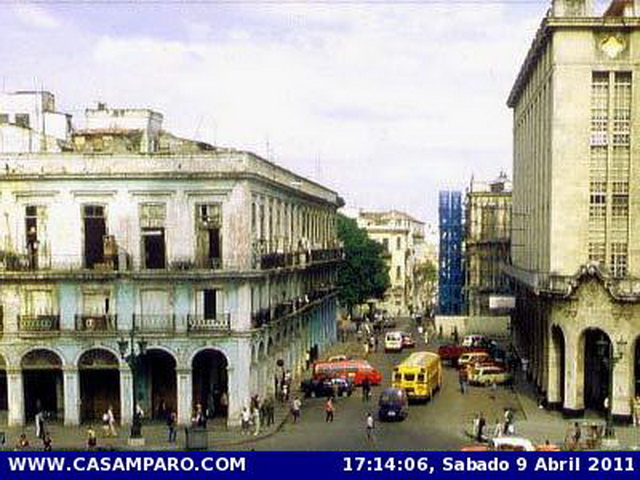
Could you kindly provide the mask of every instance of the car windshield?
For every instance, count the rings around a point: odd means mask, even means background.
[[[382,392],[380,399],[380,403],[394,403],[401,402],[403,394],[401,390],[387,390]]]

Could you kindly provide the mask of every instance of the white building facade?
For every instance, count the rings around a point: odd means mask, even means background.
[[[336,237],[335,214],[342,201],[335,192],[300,177],[253,154],[186,142],[185,149],[172,148],[180,142],[159,128],[138,128],[138,119],[133,126],[120,123],[102,124],[70,136],[74,151],[55,153],[0,153],[0,303],[3,335],[0,339],[0,410],[7,409],[8,425],[22,425],[43,409],[70,426],[99,418],[111,404],[122,424],[131,423],[134,399],[151,418],[160,418],[175,410],[180,424],[189,424],[195,403],[201,403],[212,415],[226,415],[229,424],[239,424],[239,413],[254,394],[273,395],[276,381],[287,370],[300,373],[306,359],[314,357],[336,339],[336,308],[335,273],[342,256]],[[102,106],[100,115],[127,117],[128,110],[106,111]],[[138,354],[135,363],[125,361],[132,350]],[[149,122],[161,122],[161,116],[149,114]]]

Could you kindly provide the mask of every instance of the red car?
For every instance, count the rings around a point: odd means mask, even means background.
[[[354,385],[358,386],[362,385],[364,378],[368,378],[371,385],[379,385],[382,380],[382,374],[371,366],[366,360],[346,360],[348,361],[330,362],[318,362],[314,365],[313,372],[314,378],[325,376],[333,378],[343,378],[353,382]]]
[[[402,347],[405,348],[410,348],[415,347],[415,342],[412,337],[413,336],[409,333],[403,332],[401,333],[402,337]]]

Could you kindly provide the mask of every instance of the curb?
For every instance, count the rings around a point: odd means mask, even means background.
[[[208,448],[215,447],[234,446],[247,444],[266,439],[271,437],[277,433],[279,433],[287,422],[290,415],[286,414],[276,425],[274,429],[263,434],[254,437],[242,438],[236,440],[232,440],[219,442],[212,442]]]

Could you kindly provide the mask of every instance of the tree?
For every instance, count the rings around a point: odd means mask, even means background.
[[[344,246],[345,260],[338,268],[338,286],[340,290],[339,297],[341,303],[351,314],[354,307],[363,303],[372,298],[383,299],[386,291],[390,287],[389,270],[384,259],[386,251],[382,245],[369,238],[365,230],[358,227],[355,220],[339,215],[337,223],[337,234]]]
[[[425,261],[419,263],[414,267],[415,287],[419,296],[422,300],[428,311],[433,308],[433,301],[436,291],[438,279],[437,276],[437,269],[433,262],[427,259],[423,260]]]

